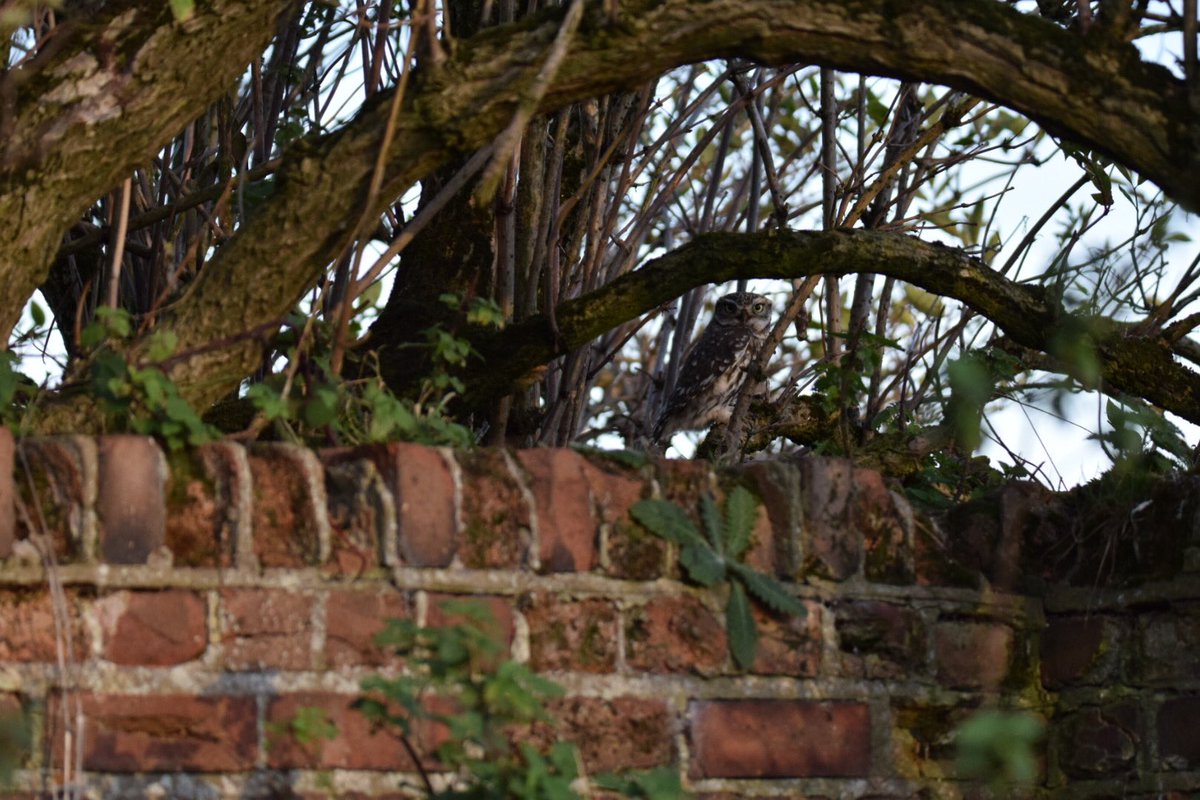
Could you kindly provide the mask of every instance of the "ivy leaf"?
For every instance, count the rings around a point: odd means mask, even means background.
[[[726,539],[726,550],[731,558],[740,558],[749,546],[757,513],[757,502],[752,493],[740,485],[731,492],[726,502],[725,508],[727,521],[725,527]]]
[[[304,407],[304,417],[306,424],[316,428],[326,426],[337,417],[338,392],[330,387],[317,387]]]
[[[631,514],[636,520],[653,533],[676,544],[682,545],[699,541],[700,536],[695,527],[684,511],[675,504],[661,500],[640,500],[631,507]]]
[[[739,562],[731,562],[729,566],[740,582],[758,600],[773,611],[801,618],[806,616],[807,610],[803,603],[792,595],[777,581],[752,569]]]
[[[700,513],[702,522],[709,541],[715,551],[719,554],[724,552],[724,545],[726,534],[724,523],[717,507],[711,496],[706,494],[700,498]]]
[[[721,581],[726,576],[726,564],[725,560],[704,543],[699,541],[681,546],[680,559],[690,579],[704,586],[710,587]]]
[[[752,666],[756,653],[758,636],[756,626],[752,616],[748,599],[741,582],[733,582],[726,610],[726,624],[730,650],[738,666],[743,669],[748,669]]]
[[[169,0],[171,11],[176,21],[186,21],[193,16],[195,8],[195,4],[194,0]]]

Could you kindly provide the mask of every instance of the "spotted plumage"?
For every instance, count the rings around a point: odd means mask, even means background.
[[[763,295],[747,292],[735,292],[722,297],[717,302],[712,320],[688,352],[674,388],[661,410],[653,428],[651,439],[656,443],[667,442],[676,431],[702,429],[714,422],[727,422],[747,374],[747,368],[770,329],[772,308],[770,300]]]

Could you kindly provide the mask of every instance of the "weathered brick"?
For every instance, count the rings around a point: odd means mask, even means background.
[[[368,458],[374,463],[393,498],[397,522],[397,555],[407,565],[421,567],[444,567],[450,564],[456,554],[458,537],[455,504],[456,490],[454,476],[445,458],[437,449],[411,443],[390,442],[385,444],[367,445],[347,450],[335,458]],[[336,457],[333,453],[325,453],[327,461]]]
[[[601,567],[607,575],[634,580],[652,580],[668,574],[666,542],[646,531],[631,518],[629,511],[634,504],[648,495],[649,488],[644,478],[630,467],[624,466],[609,456],[597,454],[584,462],[583,474],[589,488],[594,510],[603,529]]]
[[[1051,618],[1041,636],[1041,680],[1046,687],[1056,689],[1068,684],[1084,681],[1091,682],[1108,676],[1094,674],[1103,652],[1106,618],[1095,615]]]
[[[357,577],[388,562],[383,551],[389,534],[396,526],[396,512],[394,499],[374,463],[366,459],[353,458],[327,463],[325,471],[326,489],[331,535],[331,554],[326,570],[332,574]]]
[[[689,732],[692,758],[690,773],[693,778],[750,778],[865,777],[869,774],[871,761],[869,708],[863,703],[770,700],[694,701],[689,708]]]
[[[1077,778],[1117,777],[1131,774],[1135,766],[1140,736],[1139,711],[1134,703],[1127,702],[1101,707],[1086,707],[1055,723],[1054,729],[1057,735],[1060,754],[1060,766],[1067,775]]]
[[[85,694],[79,697],[85,719],[83,768],[99,772],[133,772],[190,770],[202,772],[239,772],[253,769],[258,753],[256,703],[252,696],[206,695],[147,695]],[[56,695],[46,718],[48,743],[53,749],[56,764],[62,757],[61,713],[57,710],[62,698]]]
[[[804,559],[804,571],[820,577],[841,581],[858,573],[862,562],[862,538],[858,530],[853,527],[852,511],[855,489],[855,471],[851,461],[844,459],[809,457],[800,463],[805,514],[801,551]]]
[[[935,629],[935,651],[938,681],[947,687],[973,689],[997,689],[1008,673],[1012,658],[1014,637],[1012,628],[1004,624],[985,622],[952,622],[940,622]]]
[[[615,603],[605,599],[568,600],[555,595],[537,594],[532,596],[523,610],[530,628],[530,664],[537,671],[563,670],[596,673],[609,673],[615,670],[617,660],[620,619]]]
[[[326,665],[333,668],[365,665],[378,666],[397,662],[397,658],[375,643],[375,636],[385,629],[385,620],[411,618],[411,610],[408,598],[390,587],[371,591],[355,590],[337,590],[329,592],[326,603],[326,646],[325,655]]]
[[[16,535],[16,528],[14,508],[14,442],[12,434],[8,428],[0,427],[0,560],[8,558],[11,554]]]
[[[864,677],[880,679],[912,678],[927,675],[928,670],[925,660],[926,638],[925,626],[919,614],[911,609],[897,604],[875,601],[846,601],[834,605],[835,622],[842,658],[842,673],[848,677]]]
[[[981,586],[981,575],[970,563],[960,559],[960,555],[952,545],[955,535],[927,522],[915,527],[913,538],[913,558],[916,582],[919,586],[950,587],[977,589]],[[979,524],[992,524],[989,520],[983,519]]]
[[[223,442],[179,451],[168,456],[170,471],[166,488],[167,509],[165,531],[166,544],[172,555],[174,566],[232,567],[234,563],[238,524],[249,525],[249,471],[245,462],[244,449],[239,445]],[[242,481],[248,482],[243,491],[248,502],[241,503]]]
[[[661,700],[632,697],[619,697],[608,699],[585,697],[568,697],[549,701],[547,708],[556,724],[539,723],[534,726],[532,740],[536,744],[547,747],[558,741],[568,741],[577,745],[587,771],[592,774],[609,771],[640,770],[670,764],[675,758],[673,739],[675,731],[672,717],[665,703]]]
[[[1200,728],[1200,696],[1191,695],[1172,698],[1164,701],[1158,711],[1156,726],[1159,759],[1162,768],[1171,770],[1200,769],[1200,736],[1196,735]]]
[[[893,708],[892,745],[891,750],[899,773],[907,776],[940,779],[953,771],[958,750],[956,744],[957,731],[965,721],[978,712],[978,706],[972,703],[952,706],[920,701],[898,701]]]
[[[55,611],[51,596],[43,590],[17,590],[0,591],[0,662],[54,662],[57,658]],[[88,652],[85,630],[81,623],[77,599],[73,593],[67,593],[66,598],[65,618],[59,621],[71,635],[75,659],[81,659]]]
[[[753,609],[759,637],[757,649],[751,672],[758,674],[797,677],[815,677],[819,672],[823,647],[821,629],[823,608],[819,603],[803,602],[808,614],[802,617],[796,617],[768,613],[757,607]]]
[[[593,509],[590,487],[583,473],[587,463],[577,452],[560,449],[533,449],[518,451],[519,462],[529,475],[529,487],[534,495],[537,515],[538,548],[541,571],[550,573],[590,571],[596,565],[599,522]]]
[[[904,499],[891,492],[882,475],[875,470],[857,469],[853,472],[854,496],[850,522],[863,538],[864,575],[868,580],[879,583],[907,585],[915,581],[915,566],[913,561],[912,510]]]
[[[746,556],[746,562],[757,569],[785,580],[795,579],[799,575],[801,564],[800,548],[804,519],[800,470],[795,464],[776,461],[762,461],[748,464],[742,471],[752,482],[758,495],[762,499],[768,528],[763,530],[761,513],[754,541]]]
[[[227,589],[220,592],[222,632],[226,668],[236,670],[275,669],[294,670],[313,668],[313,637],[312,618],[314,599],[306,594],[274,589]]]
[[[91,555],[95,533],[95,505],[97,486],[97,450],[94,438],[74,436],[23,438],[18,448],[21,471],[14,476],[16,492],[29,510],[29,514],[16,517],[16,539],[28,538],[31,533],[45,534],[51,543],[55,558],[61,563],[77,561]],[[25,522],[35,525],[33,531],[26,529]]]
[[[458,546],[458,555],[464,565],[470,568],[515,568],[525,564],[531,544],[530,510],[520,483],[512,471],[512,463],[502,450],[477,450],[472,452],[459,454],[458,459],[462,471],[463,489],[462,514],[463,527]]]
[[[102,656],[115,664],[158,666],[182,663],[200,657],[207,644],[206,612],[204,599],[193,592],[168,590],[164,591],[119,591],[98,599],[93,605],[102,633]]]
[[[367,770],[416,771],[399,732],[390,728],[374,729],[367,717],[351,706],[359,696],[319,692],[285,694],[270,699],[266,712],[268,766],[272,768],[353,769]],[[431,755],[446,735],[444,729],[425,722],[415,724],[412,743],[426,768],[434,766]],[[318,719],[337,730],[333,738],[304,735],[303,724],[305,717]]]
[[[166,515],[165,501],[166,465],[162,452],[152,438],[140,436],[104,436],[99,438],[98,458],[99,476],[96,509],[99,520],[99,556],[108,564],[144,564],[165,545]]]
[[[1142,636],[1142,679],[1149,682],[1173,684],[1200,679],[1200,606],[1193,604],[1180,604],[1175,606],[1170,614],[1154,614],[1141,620]]]
[[[703,675],[719,672],[726,662],[727,645],[725,632],[718,618],[699,600],[689,595],[655,598],[642,607],[629,611],[626,623],[627,663],[635,669],[653,672],[692,672]]]
[[[23,768],[28,766],[32,751],[31,733],[32,727],[32,719],[23,697],[17,693],[4,692],[0,694],[0,743],[4,748],[3,756],[0,760],[9,768]]]
[[[263,567],[299,567],[319,565],[328,545],[328,526],[323,471],[320,464],[311,451],[294,445],[272,443],[255,445],[249,452],[248,459],[252,475],[254,496],[253,515],[254,551]]]

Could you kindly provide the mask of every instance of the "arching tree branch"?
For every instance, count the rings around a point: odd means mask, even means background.
[[[1200,424],[1200,375],[1174,360],[1169,344],[1159,336],[1137,335],[1133,326],[1102,318],[1082,318],[1066,313],[1054,297],[1039,288],[1010,281],[958,249],[898,234],[865,230],[820,232],[709,233],[585,296],[562,304],[557,312],[559,339],[555,339],[548,320],[539,316],[477,343],[482,358],[477,369],[467,377],[471,405],[510,392],[530,371],[697,286],[746,278],[796,279],[821,274],[843,275],[867,271],[895,277],[937,294],[957,299],[994,322],[1007,337],[1023,346],[1058,357],[1062,369],[1087,382],[1092,363],[1081,364],[1066,355],[1084,349],[1095,354],[1103,385],[1141,398]]]

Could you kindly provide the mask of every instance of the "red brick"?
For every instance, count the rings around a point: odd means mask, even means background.
[[[643,607],[631,612],[626,627],[627,662],[635,669],[653,672],[692,672],[703,675],[718,673],[726,663],[727,648],[725,631],[715,615],[695,597],[686,595],[679,597],[666,597],[653,599]]]
[[[386,619],[412,618],[408,598],[391,588],[373,591],[338,590],[329,592],[326,605],[326,666],[337,667],[367,665],[378,666],[398,661],[375,643],[375,638],[385,627]]]
[[[43,534],[49,539],[56,559],[61,563],[82,560],[88,515],[94,506],[97,464],[95,440],[87,437],[57,436],[22,439],[20,446],[21,474],[14,474],[16,492],[29,510],[29,514],[16,517],[16,539],[28,538],[31,533]],[[36,526],[34,531],[26,529],[26,521]]]
[[[190,591],[138,592],[120,591],[96,600],[94,607],[102,633],[102,653],[104,658],[115,664],[161,666],[182,663],[200,657],[207,644],[206,612],[204,599]]]
[[[976,622],[941,622],[935,630],[935,650],[938,680],[945,687],[996,690],[1008,673],[1013,649],[1013,630],[1004,624]]]
[[[805,513],[802,548],[805,572],[833,580],[844,580],[858,573],[862,559],[862,534],[853,526],[852,511],[855,489],[855,471],[851,461],[844,459],[809,457],[800,462]]]
[[[1087,677],[1101,656],[1106,622],[1103,617],[1093,615],[1082,617],[1059,617],[1050,619],[1041,637],[1041,676],[1043,684],[1051,688],[1058,688],[1065,684],[1079,681]]]
[[[308,449],[286,444],[259,444],[250,449],[248,457],[253,483],[253,521],[254,551],[263,567],[299,567],[317,565],[321,560],[321,522],[325,520],[324,479],[320,464]]]
[[[846,601],[834,606],[835,620],[841,654],[841,665],[843,676],[893,680],[928,676],[929,670],[926,661],[927,637],[925,625],[918,612],[904,606],[876,601]]]
[[[517,452],[520,462],[529,475],[529,485],[535,499],[537,518],[539,557],[542,571],[551,573],[591,571],[597,561],[597,539],[599,522],[594,511],[589,484],[584,475],[586,463],[578,453],[564,449],[531,449]]]
[[[436,449],[411,443],[390,442],[385,444],[364,446],[348,452],[355,457],[368,458],[375,464],[394,499],[398,534],[398,556],[411,566],[444,567],[450,564],[457,550],[457,537],[454,478],[446,461]]]
[[[868,580],[879,583],[906,585],[914,582],[915,576],[911,530],[913,513],[906,500],[895,495],[888,487],[882,475],[875,470],[857,469],[853,472],[854,496],[851,517],[851,525],[863,538],[864,575]]]
[[[166,543],[172,554],[175,566],[234,566],[237,527],[245,520],[247,525],[250,509],[241,507],[240,490],[243,481],[249,483],[249,473],[242,446],[231,442],[220,442],[169,454],[170,474],[167,487]]]
[[[644,477],[615,463],[608,457],[597,455],[584,464],[583,471],[593,503],[593,507],[606,534],[603,540],[604,554],[602,570],[609,575],[634,580],[652,580],[670,574],[667,559],[668,548],[665,541],[647,532],[630,517],[629,510],[633,504],[649,494],[649,484]]]
[[[529,607],[524,609],[530,632],[530,661],[532,668],[538,671],[564,670],[594,673],[609,673],[615,670],[617,658],[620,621],[618,610],[612,601],[597,598],[576,601],[568,600],[556,595],[538,594],[531,598]]]
[[[822,607],[819,603],[804,602],[807,613],[803,618],[768,613],[758,608],[753,609],[759,637],[756,655],[751,671],[757,674],[782,675],[793,677],[815,677],[820,669],[823,646],[821,628]]]
[[[1163,768],[1174,770],[1189,769],[1193,770],[1200,766],[1200,736],[1196,735],[1200,727],[1200,696],[1182,696],[1166,700],[1159,709],[1156,724],[1158,743],[1158,755]]]
[[[390,494],[373,463],[365,459],[350,459],[327,464],[325,472],[327,497],[331,534],[331,555],[325,571],[335,575],[358,577],[385,564],[384,553],[385,532],[393,524],[395,511]]]
[[[80,697],[84,719],[84,769],[102,772],[194,771],[205,772],[243,772],[254,768],[258,752],[256,702],[252,696],[132,695],[86,695]],[[47,716],[47,734],[55,754],[55,763],[61,763],[61,697],[55,696]]]
[[[689,772],[693,778],[751,778],[866,777],[871,769],[870,716],[868,707],[863,703],[768,700],[696,701],[689,710],[692,764]]]
[[[550,701],[547,708],[556,724],[537,723],[534,727],[533,742],[545,748],[557,741],[566,741],[576,744],[588,773],[595,774],[600,772],[649,769],[671,763],[675,756],[673,742],[675,731],[672,717],[665,703],[659,700],[630,697],[619,697],[611,699],[569,697]]]
[[[804,512],[801,500],[801,482],[799,468],[793,464],[772,460],[750,463],[743,468],[743,472],[752,482],[757,495],[762,499],[764,513],[760,513],[755,529],[754,541],[745,558],[746,563],[763,572],[790,581],[798,575],[800,568],[800,539],[804,524]]]
[[[463,526],[458,547],[458,555],[464,565],[474,569],[517,568],[525,563],[531,544],[530,511],[523,491],[504,452],[499,450],[483,449],[457,455],[463,475],[462,507]]]
[[[268,589],[228,589],[221,592],[222,641],[224,645],[226,667],[237,670],[268,669],[300,670],[313,668],[312,644],[313,640],[312,615],[315,601],[309,596],[284,590]]]
[[[351,707],[359,695],[350,695],[314,692],[289,694],[271,698],[266,711],[269,767],[279,769],[303,768],[414,771],[415,767],[408,755],[398,731],[394,729],[374,729],[366,716]],[[293,725],[303,709],[318,709],[324,720],[337,729],[333,739],[317,737],[303,743],[297,738]],[[426,767],[432,765],[431,755],[445,736],[444,730],[423,722],[414,726],[413,745]]]
[[[1074,778],[1091,778],[1125,776],[1130,777],[1134,774],[1141,735],[1140,713],[1135,702],[1124,702],[1103,707],[1089,707],[1083,708],[1056,722],[1054,728],[1058,741],[1059,763],[1065,773]],[[1189,728],[1184,739],[1194,738],[1194,726]]]
[[[0,592],[0,662],[54,662],[57,658],[55,614],[51,597],[45,589],[31,590],[10,590]],[[77,660],[86,657],[87,641],[80,620],[77,600],[73,594],[67,594],[66,619],[60,621],[73,635],[74,656]]]
[[[14,505],[14,442],[12,434],[8,428],[0,427],[0,559],[7,559],[11,554],[16,535]]]
[[[122,435],[100,437],[98,450],[99,476],[96,509],[99,521],[99,555],[104,562],[116,564],[145,564],[165,543],[166,510],[165,499],[166,464],[162,452],[152,438],[140,436]]]

